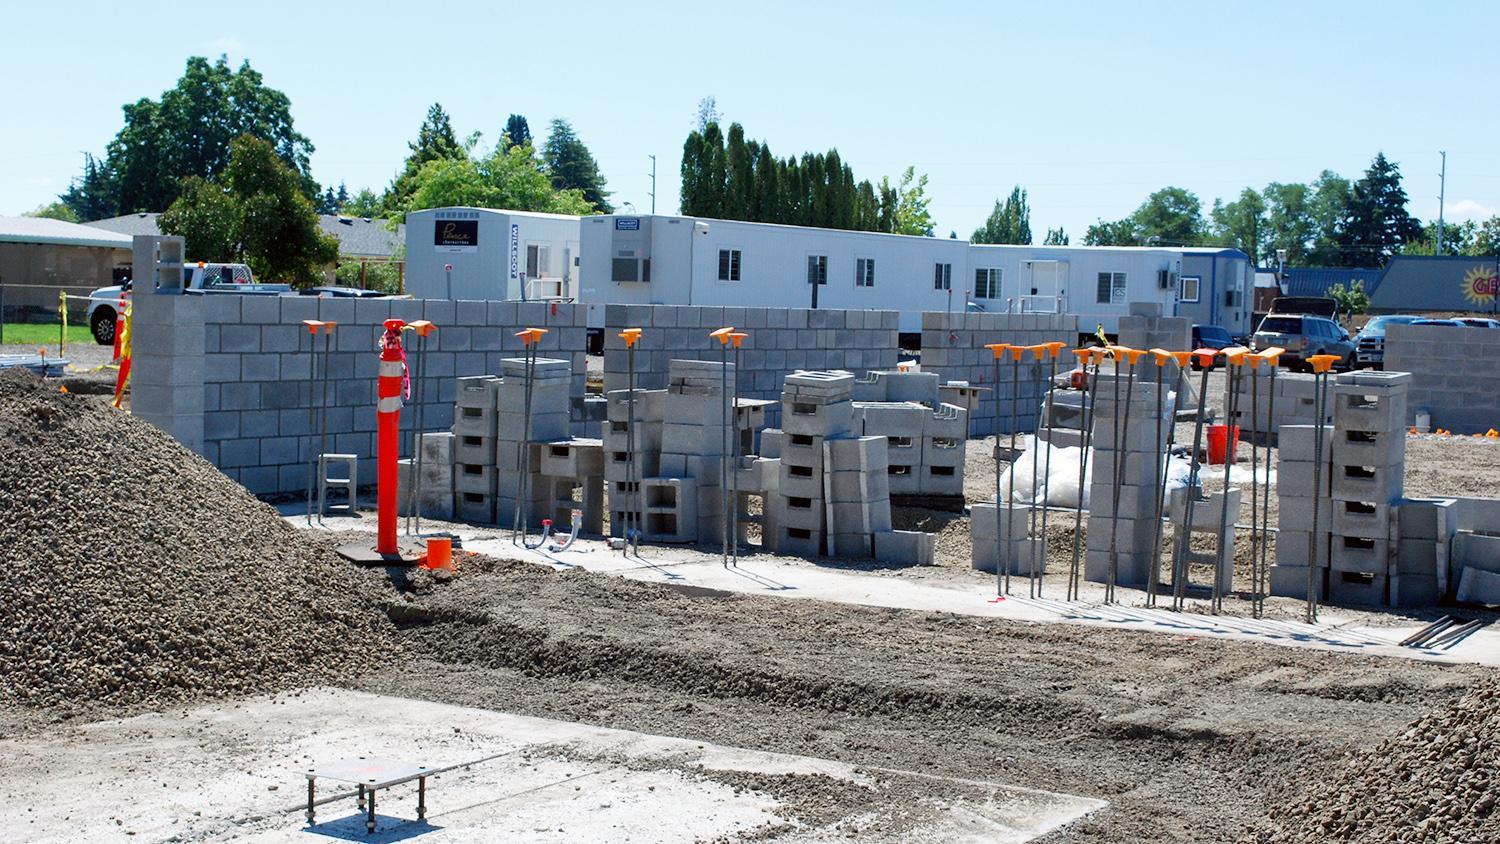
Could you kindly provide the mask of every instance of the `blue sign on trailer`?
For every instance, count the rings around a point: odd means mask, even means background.
[[[638,231],[640,228],[640,218],[615,218],[615,229],[621,231]]]

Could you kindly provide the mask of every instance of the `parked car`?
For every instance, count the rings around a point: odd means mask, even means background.
[[[1200,325],[1192,325],[1192,341],[1191,345],[1193,350],[1205,348],[1209,349],[1220,350],[1237,345],[1227,328],[1215,325]],[[1201,369],[1195,357],[1192,364],[1194,369]]]
[[[1456,319],[1419,319],[1410,324],[1418,326],[1434,326],[1457,327],[1465,327],[1464,323]]]
[[[256,281],[250,267],[244,264],[199,262],[184,267],[184,286],[189,292],[279,295],[291,292],[290,284],[261,284]],[[121,284],[96,289],[90,293],[90,304],[86,314],[92,335],[99,345],[113,344],[118,310],[131,293],[134,283],[127,280]]]
[[[1412,315],[1388,315],[1372,318],[1356,336],[1356,363],[1357,367],[1381,369],[1383,366],[1385,334],[1388,326],[1398,324],[1409,324],[1419,321],[1420,317]]]
[[[1488,318],[1466,317],[1455,318],[1460,323],[1469,327],[1492,328],[1500,328],[1500,320]]]
[[[1315,355],[1337,355],[1341,361],[1334,368],[1353,368],[1355,360],[1355,343],[1347,331],[1334,320],[1320,316],[1280,314],[1274,312],[1265,317],[1252,338],[1252,348],[1259,350],[1278,346],[1285,350],[1280,360],[1289,367],[1295,368],[1306,365],[1307,359]]]

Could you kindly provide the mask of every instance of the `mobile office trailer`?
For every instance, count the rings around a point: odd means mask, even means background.
[[[1234,248],[1210,247],[1186,247],[1177,250],[1182,256],[1179,314],[1192,320],[1194,324],[1220,325],[1236,337],[1251,334],[1255,301],[1253,293],[1256,273],[1246,253]]]
[[[977,245],[960,240],[661,215],[608,215],[582,218],[581,300],[589,304],[590,326],[601,326],[602,304],[658,304],[812,308],[815,282],[818,308],[899,310],[901,333],[919,333],[922,312],[979,309],[995,312],[1077,313],[1089,333],[1099,324],[1112,335],[1132,303],[1156,303],[1163,314],[1174,315],[1180,251],[1166,248]]]
[[[580,244],[578,216],[464,207],[448,207],[413,211],[406,219],[406,292],[417,298],[458,299],[574,299],[578,294]]]

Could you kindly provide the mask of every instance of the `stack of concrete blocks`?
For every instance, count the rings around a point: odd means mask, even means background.
[[[624,537],[626,526],[633,522],[637,513],[644,513],[638,495],[643,478],[660,476],[663,428],[667,389],[651,390],[636,389],[635,394],[635,407],[632,415],[628,390],[613,391],[607,394],[608,416],[603,438],[605,457],[605,477],[609,487],[610,530],[612,536]],[[632,426],[634,430],[635,461],[634,478],[631,477],[630,447]]]
[[[825,446],[831,440],[856,437],[852,391],[854,380],[852,373],[834,370],[797,372],[786,377],[782,397],[782,427],[778,492],[771,502],[779,528],[773,547],[780,553],[802,556],[818,556],[836,552],[828,528],[828,503],[824,474],[832,470],[827,461],[830,452]],[[886,484],[886,520],[889,521],[889,488]],[[885,454],[880,454],[881,470],[885,470]]]
[[[646,512],[645,537],[648,541],[685,543],[718,541],[722,536],[725,513],[724,484],[727,465],[724,459],[729,453],[725,430],[726,408],[724,384],[734,376],[733,366],[718,361],[672,360],[669,364],[669,382],[665,397],[658,476],[644,476],[643,484]]]
[[[421,433],[416,437],[421,456],[420,475],[417,481],[418,512],[425,517],[442,520],[452,519],[454,512],[454,445],[457,437],[451,431]],[[412,501],[410,492],[418,462],[413,458],[405,458],[398,461],[398,513],[408,515]]]
[[[1130,315],[1119,318],[1117,336],[1119,345],[1140,350],[1162,349],[1168,351],[1189,351],[1192,339],[1192,323],[1189,318],[1161,316],[1161,305],[1154,303],[1132,303]],[[1181,371],[1173,364],[1169,364],[1168,369],[1162,376],[1169,390],[1175,390],[1179,396],[1190,396],[1196,392],[1197,385],[1192,382],[1190,371]],[[1155,382],[1158,368],[1154,356],[1148,354],[1141,357],[1136,366],[1136,377],[1142,381]],[[1189,402],[1183,401],[1180,406],[1188,406]]]
[[[1447,513],[1450,525],[1456,521],[1456,531],[1451,542],[1451,572],[1448,582],[1456,587],[1456,598],[1459,602],[1492,605],[1500,605],[1500,500],[1476,498],[1455,500]]]
[[[1313,375],[1293,372],[1280,366],[1274,375],[1274,419],[1271,410],[1272,377],[1267,367],[1243,368],[1237,382],[1237,408],[1233,422],[1240,427],[1241,439],[1255,438],[1260,442],[1278,445],[1278,431],[1285,426],[1311,426],[1317,423],[1317,414]],[[1331,386],[1324,413],[1324,425],[1332,424],[1334,415],[1334,404]],[[1216,370],[1209,378],[1222,379],[1222,370]]]
[[[895,369],[899,357],[897,311],[605,304],[604,308],[604,387],[607,393],[627,387],[627,353],[618,333],[625,328],[644,329],[636,348],[637,388],[665,389],[672,360],[720,361],[719,344],[709,341],[708,332],[730,325],[748,334],[740,351],[738,396],[776,402],[787,375],[800,370],[847,370]],[[779,406],[768,407],[773,425]]]
[[[1331,506],[1328,600],[1333,603],[1386,605],[1404,593],[1406,602],[1431,603],[1439,593],[1436,561],[1426,555],[1399,556],[1399,503],[1402,498],[1409,373],[1372,371],[1341,374],[1329,388],[1334,406],[1334,421],[1330,454]]]
[[[1443,498],[1402,499],[1395,515],[1397,542],[1396,576],[1392,580],[1390,604],[1397,607],[1429,606],[1437,603],[1459,583],[1452,573],[1451,564],[1458,556],[1453,552],[1460,522],[1458,500]],[[1500,572],[1500,537],[1491,537],[1496,544],[1495,564]]]
[[[1276,478],[1279,510],[1274,563],[1270,569],[1270,591],[1273,595],[1306,600],[1309,583],[1309,567],[1316,569],[1311,574],[1311,581],[1319,601],[1325,596],[1329,560],[1331,515],[1331,475],[1330,471],[1333,431],[1331,426],[1324,429],[1321,447],[1322,463],[1314,462],[1318,447],[1316,427],[1311,425],[1283,425],[1279,430],[1277,474]],[[1317,518],[1315,523],[1313,490],[1315,477],[1320,492]]]
[[[1107,581],[1112,529],[1118,561],[1115,584],[1145,587],[1150,577],[1155,543],[1160,464],[1157,442],[1169,442],[1173,424],[1169,414],[1158,415],[1155,383],[1136,383],[1132,391],[1121,372],[1116,404],[1114,375],[1102,372],[1093,386],[1097,393],[1093,400],[1091,477],[1090,486],[1085,579],[1094,583]],[[1116,466],[1120,469],[1118,497],[1114,489]],[[1120,434],[1116,451],[1117,422]]]
[[[826,504],[826,530],[830,555],[840,557],[869,558],[873,556],[875,537],[892,531],[885,437],[877,436],[830,438],[825,443],[824,489]]]
[[[1408,397],[1408,409],[1413,415],[1402,421],[1411,426],[1417,411],[1426,411],[1431,425],[1462,434],[1484,433],[1493,428],[1500,429],[1500,371],[1492,365],[1474,365],[1479,361],[1490,362],[1500,359],[1500,331],[1480,331],[1458,326],[1392,325],[1386,332],[1384,348],[1384,370],[1410,373],[1412,377]]]
[[[525,506],[530,528],[539,527],[543,519],[550,519],[559,530],[568,524],[574,507],[572,491],[582,486],[582,507],[594,533],[602,530],[602,495],[603,473],[602,445],[596,440],[585,440],[572,447],[570,435],[571,366],[567,360],[539,357],[532,360],[531,408],[529,428],[525,411],[527,361],[523,358],[506,358],[501,361],[502,377],[497,389],[495,451],[499,471],[495,495],[495,517],[502,526],[514,525],[517,509]],[[564,455],[549,463],[543,461],[553,445],[568,445]],[[529,475],[523,477],[523,446],[530,442]],[[547,475],[547,470],[563,473]]]
[[[861,435],[886,437],[888,445],[889,486],[892,496],[962,497],[965,448],[968,426],[968,409],[939,401],[940,386],[935,373],[898,371],[894,372],[872,372],[853,386],[855,431]]]
[[[1030,536],[1031,516],[1035,513],[1039,519],[1040,511],[1019,504],[1005,504],[1000,506],[998,516],[996,504],[985,502],[970,505],[971,565],[973,569],[993,573],[1002,560],[1007,573],[1016,576],[1025,576],[1030,573],[1032,564],[1036,564],[1038,574],[1044,573],[1045,563],[1043,538]],[[1002,528],[1001,518],[1005,520]]]
[[[498,519],[496,496],[499,484],[497,422],[501,378],[490,375],[461,377],[457,379],[450,454],[453,493],[452,514],[459,521],[478,524],[496,524]]]
[[[1017,366],[1008,357],[1001,361],[999,384],[996,380],[993,353],[984,346],[995,343],[1030,346],[1057,341],[1073,344],[1078,339],[1078,323],[1076,315],[925,312],[922,324],[922,370],[938,374],[942,380],[989,388],[993,391],[979,396],[977,412],[968,415],[969,436],[983,436],[995,433],[998,414],[1000,431],[1010,433],[1013,412],[1019,432],[1031,432],[1036,428],[1042,394],[1052,364],[1029,354]],[[1066,371],[1071,360],[1058,359],[1059,370]]]

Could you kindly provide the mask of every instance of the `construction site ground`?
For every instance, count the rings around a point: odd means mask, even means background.
[[[750,841],[754,840],[1180,842],[1257,840],[1271,811],[1330,781],[1351,761],[1491,676],[1495,642],[1486,630],[1444,653],[1423,655],[1393,644],[1433,613],[1324,608],[1319,628],[1300,626],[1301,602],[1271,600],[1265,621],[1249,620],[1245,598],[1232,596],[1222,617],[1208,616],[1201,591],[1183,614],[1141,609],[1143,593],[1122,589],[1122,608],[1101,608],[1096,584],[1071,606],[1060,601],[1075,528],[1066,514],[1052,517],[1043,600],[1030,599],[1025,578],[1012,579],[1012,597],[994,602],[994,577],[969,570],[968,521],[949,512],[902,510],[898,524],[940,530],[936,565],[917,568],[753,554],[726,569],[715,548],[643,548],[639,559],[623,557],[595,539],[551,556],[517,549],[506,531],[427,522],[423,530],[453,530],[465,539],[455,575],[363,573],[392,629],[377,659],[362,649],[349,677],[308,690],[136,707],[77,706],[63,711],[0,706],[0,830],[17,840],[303,840],[303,769],[333,757],[369,753],[456,768],[432,782],[428,824],[416,824],[410,785],[381,796],[381,834],[366,838],[350,799],[320,809],[320,837],[360,840]],[[1408,444],[1408,495],[1494,493],[1474,486],[1500,476],[1500,445],[1467,439],[1413,438]],[[969,500],[992,499],[992,442],[969,442]],[[374,530],[374,514],[364,512],[307,531],[323,549]],[[280,507],[287,523],[302,525],[300,502]],[[1405,841],[1396,825],[1386,835],[1342,840]],[[1246,555],[1235,580],[1248,586]]]

